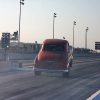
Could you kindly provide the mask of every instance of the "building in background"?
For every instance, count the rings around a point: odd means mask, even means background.
[[[25,54],[23,53],[27,54],[38,53],[41,48],[42,44],[38,43],[37,42],[36,40],[35,43],[28,43],[20,42],[19,45],[19,53],[22,53]],[[75,53],[98,53],[94,50],[89,49],[83,48],[76,47],[78,48],[74,48],[73,51]],[[10,43],[10,46],[9,53],[18,53],[18,42],[14,42],[14,41]],[[2,47],[1,44],[1,39],[0,41],[0,53],[4,52],[3,51],[3,49],[1,47]]]
[[[19,45],[19,53],[23,53],[27,54],[34,53],[38,53],[40,49],[42,44],[37,43],[37,41],[34,42],[36,43],[28,43],[20,42]],[[18,53],[18,42],[10,42],[10,46],[9,53]],[[0,53],[4,52],[3,51],[3,49],[1,47],[1,39],[0,42]]]

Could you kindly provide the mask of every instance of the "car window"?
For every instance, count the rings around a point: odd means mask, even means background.
[[[64,51],[64,46],[63,45],[55,44],[45,44],[43,47],[43,51]]]

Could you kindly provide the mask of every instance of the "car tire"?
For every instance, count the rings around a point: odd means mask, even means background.
[[[63,77],[66,78],[70,77],[69,76],[69,72],[65,72],[64,74],[63,72]]]
[[[37,75],[41,75],[41,72],[39,71],[34,71],[34,74]]]
[[[73,61],[71,59],[69,66],[72,67],[72,65]]]
[[[68,78],[70,73],[70,66],[68,69],[68,72],[64,72],[63,75],[64,78]]]

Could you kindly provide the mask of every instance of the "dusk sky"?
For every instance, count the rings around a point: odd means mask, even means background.
[[[69,42],[71,46],[73,43],[73,22],[76,21],[76,23],[74,31],[75,37],[74,46],[77,47],[85,47],[85,33],[86,27],[89,27],[89,29],[87,33],[87,48],[93,49],[94,51],[95,47],[95,41],[100,42],[100,0],[24,0],[24,2],[25,4],[21,6],[22,10],[21,19],[21,37],[20,41],[23,42],[34,43],[36,40],[38,43],[42,43],[45,39],[49,38],[53,38],[53,13],[57,13],[57,17],[55,19],[55,28],[54,32],[55,34],[55,38],[62,39],[63,39],[64,36]],[[19,14],[20,0],[0,0],[0,31],[1,35],[0,36],[2,36],[2,32],[9,32],[12,34],[14,33],[12,32],[19,30]]]

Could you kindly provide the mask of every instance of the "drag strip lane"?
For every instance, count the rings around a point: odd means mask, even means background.
[[[40,76],[35,76],[33,72],[34,71],[28,71],[20,72],[5,74],[1,76],[0,77],[0,96],[0,100],[85,100],[94,93],[100,89],[100,62],[98,61],[93,60],[92,62],[85,62],[81,63],[73,64],[73,68],[72,66],[71,71],[70,78],[63,78],[61,73],[44,73]]]

